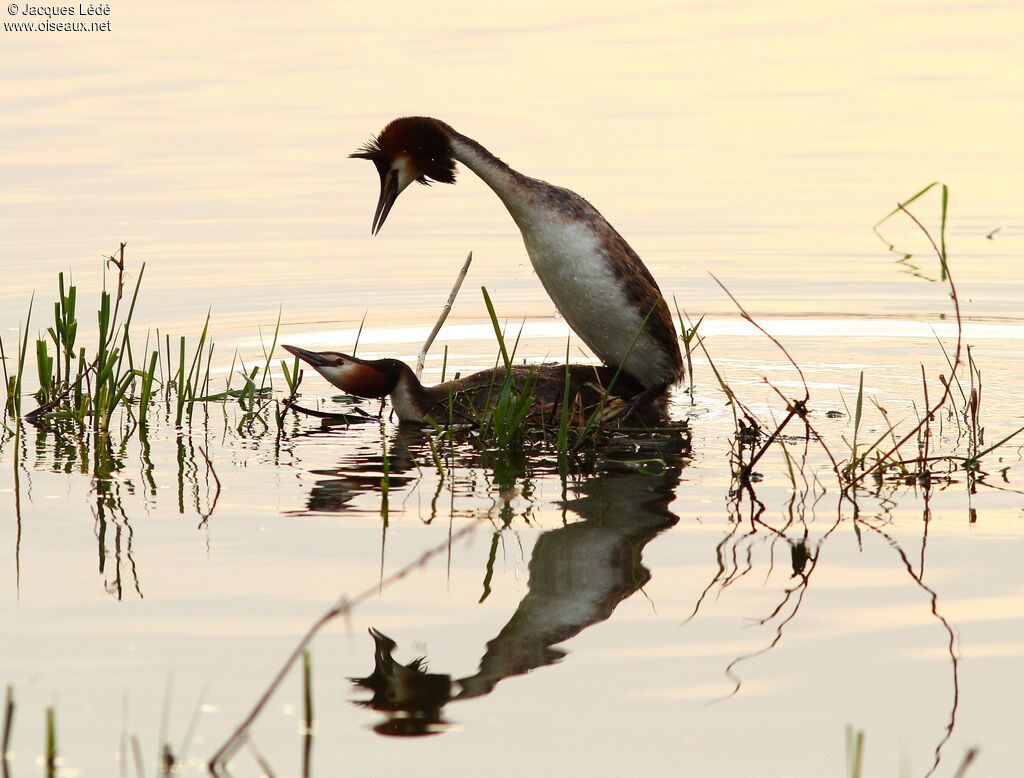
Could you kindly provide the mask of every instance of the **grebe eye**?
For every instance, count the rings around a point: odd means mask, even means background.
[[[335,362],[335,366],[342,367],[345,363],[344,359],[339,357]]]

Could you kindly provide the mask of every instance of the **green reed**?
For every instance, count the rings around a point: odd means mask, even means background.
[[[861,426],[863,411],[864,383],[864,371],[862,370],[860,374],[854,414],[852,441],[850,445],[850,457],[844,469],[844,474],[848,476],[856,471],[856,469],[862,465],[868,452],[859,453],[858,448],[858,439]]]
[[[855,730],[851,725],[847,725],[845,734],[846,748],[847,774],[848,778],[862,778],[863,753],[865,735],[862,730]]]
[[[66,289],[63,271],[58,275],[58,299],[54,304],[54,326],[46,330],[53,341],[58,358],[56,380],[58,384],[70,382],[71,364],[74,358],[78,327],[76,308],[77,304],[77,290],[73,285]]]
[[[57,773],[57,763],[58,759],[56,729],[55,710],[52,706],[46,708],[45,719],[46,734],[45,743],[45,764],[46,774],[48,778],[53,778]]]
[[[124,321],[118,319],[124,288],[124,244],[120,244],[120,258],[107,260],[118,270],[116,291],[113,297],[106,289],[101,293],[100,308],[98,314],[99,336],[96,356],[93,363],[94,368],[93,407],[91,412],[94,429],[107,430],[112,414],[125,400],[136,379],[136,372],[133,368],[130,341],[130,327],[146,265],[141,266]],[[85,377],[86,371],[79,374]]]
[[[58,275],[58,298],[53,307],[53,324],[45,330],[50,339],[40,338],[35,341],[35,352],[38,407],[24,415],[29,421],[47,415],[90,417],[95,431],[107,431],[113,413],[125,404],[140,372],[134,368],[130,340],[131,325],[145,268],[141,266],[135,285],[122,317],[122,305],[125,301],[124,243],[120,245],[118,256],[109,256],[107,263],[116,269],[116,292],[103,289],[97,313],[98,339],[93,358],[89,361],[85,348],[77,345],[79,325],[77,287],[66,284],[63,273]],[[17,376],[7,382],[7,410],[11,416],[21,416],[23,385],[32,307],[31,302],[19,349]]]
[[[159,349],[155,349],[151,352],[148,366],[142,372],[140,378],[139,411],[138,422],[144,430],[147,426],[149,409],[154,396],[154,387],[156,370],[159,363]]]
[[[567,473],[567,457],[569,450],[569,429],[571,416],[570,401],[571,386],[570,381],[571,374],[569,361],[570,347],[570,338],[566,339],[566,355],[564,381],[562,400],[559,416],[559,424],[555,442],[555,447],[558,454],[559,469],[564,477]]]
[[[19,331],[16,372],[10,375],[7,369],[7,357],[4,347],[2,337],[0,337],[0,362],[3,366],[4,380],[4,388],[7,396],[4,405],[7,415],[16,418],[21,416],[21,408],[25,362],[28,349],[29,331],[34,301],[34,292],[28,306],[24,328]]]
[[[237,401],[242,411],[242,427],[252,428],[264,421],[272,392],[271,363],[280,325],[279,311],[272,344],[265,348],[262,364],[244,372],[242,389],[230,390],[230,373],[225,390],[219,394],[209,392],[214,352],[208,312],[197,339],[191,346],[184,337],[173,339],[166,333],[146,334],[141,350],[133,327],[146,267],[143,263],[130,284],[124,243],[116,253],[105,260],[105,267],[114,270],[104,282],[95,311],[95,342],[82,343],[82,297],[79,289],[63,272],[58,274],[53,317],[39,336],[31,338],[35,295],[30,299],[27,315],[18,332],[16,354],[8,354],[4,341],[0,338],[0,365],[3,375],[0,397],[5,416],[37,423],[46,420],[56,434],[108,433],[115,419],[126,419],[128,432],[137,429],[144,433],[151,421],[154,404],[161,400],[168,404],[175,426],[189,425],[198,404],[214,401]],[[34,381],[37,406],[29,411],[24,408],[26,385]],[[286,373],[286,381],[294,391],[298,362]],[[63,423],[78,424],[76,433]]]
[[[302,377],[300,366],[300,359],[296,356],[289,362],[285,360],[280,360],[279,364],[288,392],[287,396],[276,404],[277,411],[275,415],[278,429],[283,429],[284,421],[287,411],[297,398]]]
[[[203,388],[208,386],[209,365],[212,358],[212,342],[208,353],[206,350],[210,318],[210,313],[208,312],[191,360],[186,359],[186,342],[184,337],[179,337],[178,352],[178,367],[175,380],[176,394],[176,409],[175,424],[181,428],[185,415],[191,418],[195,404],[203,392]],[[204,374],[203,361],[206,356],[206,366]],[[186,361],[190,365],[186,372]]]
[[[519,344],[518,334],[510,352],[507,346],[492,301],[485,287],[481,288],[489,318],[494,331],[504,369],[500,383],[495,383],[488,389],[488,395],[477,416],[481,436],[503,450],[510,451],[520,445],[533,423],[531,417],[535,402],[534,392],[536,377],[533,370],[529,370],[518,380],[512,363]],[[492,405],[491,400],[497,396]]]
[[[689,393],[693,403],[694,387],[693,350],[701,345],[703,337],[698,334],[700,326],[704,319],[703,314],[696,323],[692,323],[689,318],[679,307],[677,299],[673,295],[673,303],[675,307],[679,324],[680,336],[683,346],[683,351],[686,367],[686,376]]]

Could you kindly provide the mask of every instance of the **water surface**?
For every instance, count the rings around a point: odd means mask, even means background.
[[[345,156],[398,114],[433,114],[479,140],[521,171],[581,191],[626,235],[679,307],[702,326],[714,364],[763,420],[780,419],[786,407],[762,379],[795,397],[804,391],[788,360],[740,315],[709,271],[788,349],[810,384],[814,425],[834,453],[846,455],[858,382],[895,422],[920,412],[924,363],[933,400],[957,335],[950,299],[926,240],[904,219],[886,229],[893,253],[870,229],[899,200],[937,179],[951,186],[948,249],[973,355],[983,371],[983,423],[988,444],[1019,427],[1022,317],[1022,12],[1012,4],[834,3],[824,6],[717,3],[490,7],[458,2],[369,9],[330,5],[113,6],[112,33],[68,36],[3,32],[0,162],[0,336],[13,344],[35,290],[32,336],[44,329],[58,271],[69,271],[91,304],[103,279],[102,259],[125,241],[132,274],[147,261],[136,328],[196,337],[211,306],[218,382],[237,351],[248,365],[259,359],[281,313],[281,340],[312,348],[351,348],[365,313],[359,354],[414,358],[467,251],[476,256],[467,282],[428,363],[427,376],[470,370],[493,365],[496,349],[478,288],[485,284],[525,360],[562,359],[568,334],[531,269],[517,232],[498,200],[465,170],[455,187],[414,188],[402,197],[379,237],[368,236],[378,181],[369,165]],[[148,775],[164,736],[197,773],[250,708],[305,629],[341,595],[366,591],[434,548],[440,553],[359,605],[313,643],[314,773],[665,774],[787,776],[842,774],[847,725],[866,732],[864,775],[954,775],[969,747],[981,749],[970,775],[1014,775],[1024,623],[1018,560],[1022,554],[1020,456],[1016,443],[989,457],[980,483],[957,471],[930,490],[894,484],[841,506],[823,451],[812,444],[795,491],[778,448],[759,466],[762,515],[729,498],[732,417],[706,357],[695,355],[694,397],[678,392],[672,412],[691,432],[654,451],[625,441],[564,483],[548,457],[512,474],[457,447],[443,476],[433,466],[428,440],[387,420],[343,429],[289,416],[283,431],[237,430],[238,408],[211,404],[182,432],[166,421],[114,448],[99,478],[96,445],[25,425],[0,438],[1,666],[18,699],[10,762],[13,776],[41,775],[44,708],[55,706],[65,775],[134,774],[127,735],[137,734]],[[419,656],[469,690],[442,708],[436,735],[402,740],[375,732],[385,715],[350,702],[369,697],[348,682],[373,669],[371,626],[394,638],[401,663]],[[301,684],[295,672],[259,719],[251,741],[278,775],[301,774]],[[307,375],[303,402],[333,407],[329,387]],[[940,210],[934,191],[912,209],[934,231]],[[885,431],[877,405],[868,401],[863,437]],[[242,750],[233,774],[258,775],[254,752]],[[812,557],[794,573],[793,545],[807,547]],[[941,419],[946,444],[958,437],[955,418]],[[391,470],[386,502],[380,486],[384,450]],[[805,445],[794,427],[788,450],[800,457]]]

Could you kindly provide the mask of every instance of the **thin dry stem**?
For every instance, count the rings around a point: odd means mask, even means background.
[[[424,366],[427,353],[443,324],[450,312],[457,295],[466,276],[474,255],[470,251],[458,275],[448,298],[431,332],[426,340],[418,357],[415,372],[416,378],[420,379]]]

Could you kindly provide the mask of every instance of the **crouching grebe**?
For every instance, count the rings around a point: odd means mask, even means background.
[[[497,404],[506,374],[505,367],[487,370],[430,387],[424,387],[408,365],[396,359],[363,360],[340,352],[315,352],[289,345],[281,347],[310,365],[331,384],[349,394],[372,399],[390,397],[395,414],[404,422],[423,422],[429,420],[439,423],[476,421]],[[603,405],[602,422],[637,412],[641,421],[661,419],[664,411],[662,398],[636,403],[644,390],[634,379],[607,366],[568,365],[570,409],[580,408],[586,414]],[[549,364],[511,367],[516,385],[533,395],[533,413],[554,415],[561,413],[567,372],[566,365]]]
[[[655,279],[632,248],[590,203],[573,192],[524,175],[512,169],[477,142],[461,134],[445,123],[429,117],[406,117],[389,122],[378,137],[350,156],[372,160],[380,174],[381,190],[372,225],[374,235],[379,231],[398,196],[412,181],[455,183],[455,161],[461,162],[487,183],[503,202],[519,228],[536,274],[565,320],[598,357],[609,366],[619,366],[644,387],[644,399],[662,394],[683,377],[683,365],[672,315]]]

